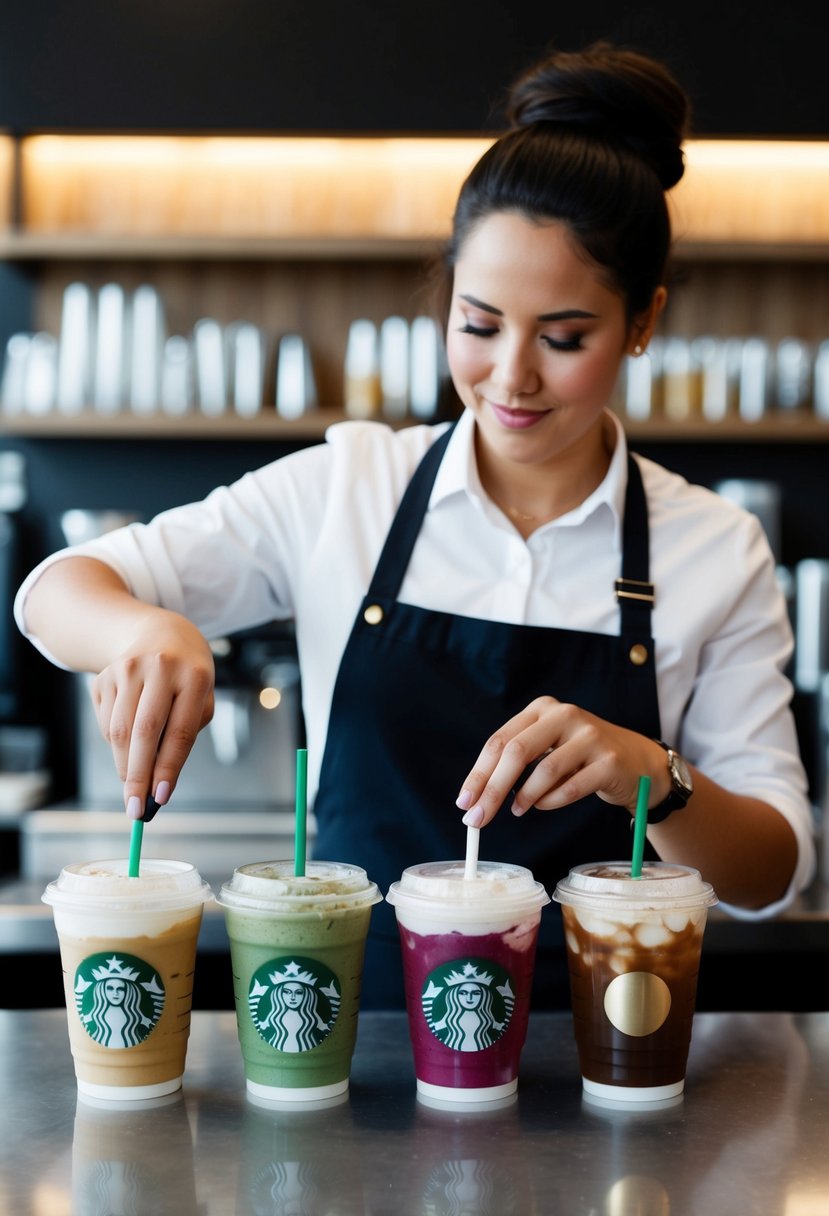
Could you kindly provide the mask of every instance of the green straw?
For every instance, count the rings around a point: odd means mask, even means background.
[[[295,876],[304,876],[306,860],[307,783],[307,749],[297,749],[296,762],[295,838],[295,861],[294,872]]]
[[[128,877],[139,877],[139,867],[144,825],[143,819],[139,819],[132,822],[130,847],[128,869]]]
[[[631,878],[641,878],[643,854],[646,834],[648,802],[651,783],[650,776],[642,775],[639,779],[637,802],[634,825],[633,851],[631,867]]]

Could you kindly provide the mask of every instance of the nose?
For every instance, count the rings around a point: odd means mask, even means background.
[[[505,335],[497,350],[491,377],[494,384],[511,396],[532,394],[540,387],[541,379],[537,365],[538,351],[534,344],[517,337],[511,338]]]

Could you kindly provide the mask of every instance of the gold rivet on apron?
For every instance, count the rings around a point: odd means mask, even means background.
[[[364,618],[367,623],[371,625],[379,624],[383,620],[384,614],[382,607],[377,604],[372,604],[367,607],[364,612]]]
[[[629,652],[629,658],[632,663],[637,666],[643,666],[648,660],[649,656],[647,647],[643,644],[637,643],[632,646]]]

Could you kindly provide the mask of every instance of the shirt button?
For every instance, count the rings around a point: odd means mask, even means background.
[[[383,620],[384,614],[382,607],[377,604],[372,604],[367,607],[364,612],[364,619],[368,624],[373,625],[379,624]]]

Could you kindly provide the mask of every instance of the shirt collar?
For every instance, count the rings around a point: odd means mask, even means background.
[[[625,497],[627,486],[627,442],[621,422],[611,410],[605,410],[605,416],[615,432],[615,444],[607,474],[598,487],[578,506],[544,527],[576,527],[602,509],[609,511],[613,521],[615,547],[620,551]],[[478,474],[474,451],[474,417],[469,410],[464,410],[455,427],[435,480],[429,502],[429,510],[433,510],[450,497],[462,493],[479,505],[485,496]]]

